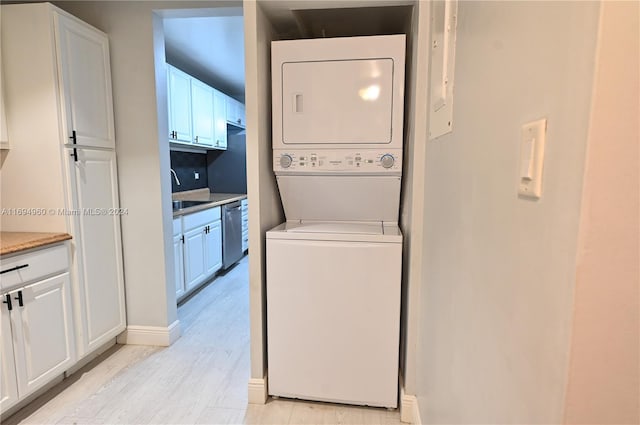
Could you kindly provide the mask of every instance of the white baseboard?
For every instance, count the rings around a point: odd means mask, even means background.
[[[248,404],[265,404],[267,400],[268,396],[267,389],[267,379],[266,375],[262,378],[251,378],[248,383]]]
[[[161,346],[169,346],[175,342],[181,335],[180,324],[179,320],[175,320],[172,324],[167,327],[141,326],[127,326],[126,330],[116,338],[119,344],[138,345]]]
[[[401,375],[400,377],[400,418],[401,422],[406,423],[421,425],[422,423],[420,416],[418,401],[417,397],[414,395],[410,395],[405,393],[404,384]]]

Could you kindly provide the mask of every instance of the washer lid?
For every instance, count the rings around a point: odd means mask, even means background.
[[[323,222],[319,221],[303,222],[297,220],[283,223],[266,232],[266,240],[316,241],[391,243],[402,244],[402,234],[397,224],[392,222]]]
[[[381,222],[363,223],[346,223],[324,222],[305,222],[297,223],[287,222],[285,230],[287,232],[292,232],[296,233],[300,232],[311,233],[338,233],[349,234],[372,235],[384,235],[384,229]]]

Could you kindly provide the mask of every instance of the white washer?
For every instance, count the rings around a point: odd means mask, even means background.
[[[383,226],[379,223],[292,223],[288,222],[267,232],[267,292],[268,378],[269,394],[286,397],[384,407],[397,407],[397,400],[402,238],[397,225]]]
[[[397,404],[398,388],[402,237],[398,225],[402,164],[402,139],[405,35],[281,41],[272,43],[273,150],[274,169],[287,222],[267,232],[267,319],[268,391],[270,395],[315,400],[395,408]]]

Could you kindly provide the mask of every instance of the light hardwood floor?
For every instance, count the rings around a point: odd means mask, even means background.
[[[385,409],[358,407],[280,399],[270,400],[264,405],[247,405],[247,385],[250,371],[249,348],[248,275],[247,257],[223,276],[219,277],[180,307],[178,311],[183,336],[169,348],[127,345],[115,347],[4,422],[10,424],[230,424],[236,423],[259,424],[400,424],[399,412]]]

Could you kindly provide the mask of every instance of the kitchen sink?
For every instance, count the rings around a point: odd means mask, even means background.
[[[201,201],[173,200],[173,211],[177,210],[208,203],[212,202],[210,201]]]

